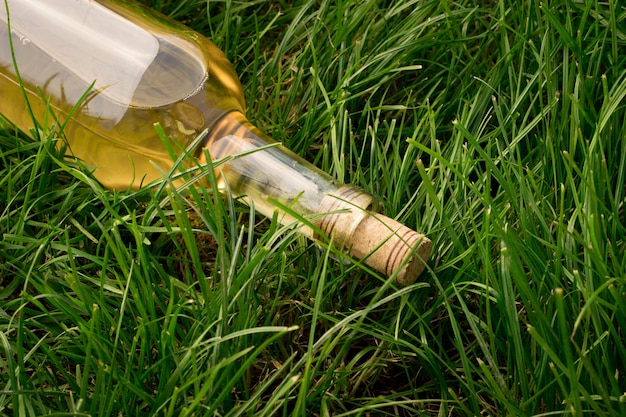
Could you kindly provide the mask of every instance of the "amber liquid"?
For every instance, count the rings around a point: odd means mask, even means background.
[[[339,185],[329,176],[281,146],[271,146],[272,141],[247,122],[241,86],[233,69],[223,53],[204,37],[132,2],[119,0],[73,0],[68,8],[68,0],[8,0],[9,15],[0,6],[0,113],[23,130],[61,128],[69,146],[68,153],[93,169],[93,174],[103,185],[118,190],[138,188],[169,175],[177,155],[184,155],[183,167],[206,167],[208,157],[224,162],[215,165],[219,187],[248,201],[263,215],[272,216],[278,207],[280,221],[284,224],[296,223],[302,233],[310,237],[332,236],[340,249],[364,259],[365,263],[389,275],[400,270],[402,282],[411,283],[424,267],[410,252],[412,246],[424,237],[384,216],[373,216],[368,210],[375,209],[372,196],[355,187]],[[306,217],[321,232],[319,236],[298,220]],[[430,243],[426,239],[420,255],[425,259],[430,255]],[[402,266],[405,257],[410,267]]]
[[[253,152],[273,142],[244,120],[244,97],[237,76],[223,53],[205,38],[138,5],[106,0],[79,2],[79,11],[63,9],[63,0],[9,0],[9,9],[13,8],[11,33],[4,27],[0,36],[0,112],[24,131],[34,128],[36,124],[25,109],[23,86],[37,123],[53,124],[52,113],[61,125],[71,116],[63,131],[71,154],[93,170],[95,177],[104,185],[113,189],[135,189],[164,178],[174,164],[168,147],[180,155],[190,150],[185,166],[191,167],[203,162],[205,148],[214,160],[231,155],[247,154],[220,166],[217,172],[221,186],[253,203],[257,210],[270,217],[275,209],[274,200],[302,215],[316,213],[323,196],[337,189],[333,179],[282,147]],[[64,19],[55,18],[45,23],[31,21],[32,9],[39,12],[38,19],[48,19],[49,10],[68,13]],[[188,149],[201,133],[207,136],[196,149]],[[76,39],[69,25],[76,25],[80,31],[80,39]],[[283,222],[296,221],[293,217],[283,213]],[[163,129],[166,139],[157,134],[156,124]],[[13,56],[21,77],[21,86],[14,65]],[[93,23],[84,20],[95,15]],[[9,53],[12,42],[14,55]]]
[[[203,37],[191,38],[173,23],[155,17],[146,10],[137,6],[127,7],[118,3],[103,0],[101,4],[85,2],[85,13],[110,13],[109,8],[116,12],[109,29],[114,33],[117,26],[131,28],[158,42],[158,51],[143,73],[136,74],[135,89],[125,103],[119,100],[120,94],[108,94],[111,85],[120,84],[117,79],[128,78],[126,60],[132,64],[133,57],[120,52],[118,62],[102,63],[114,79],[98,90],[90,87],[96,80],[80,74],[75,66],[97,59],[98,50],[88,44],[88,37],[65,62],[58,61],[49,49],[56,48],[62,51],[73,48],[70,39],[53,39],[45,51],[31,36],[28,21],[12,27],[11,34],[15,60],[31,107],[38,123],[54,124],[53,115],[61,125],[72,115],[63,133],[67,139],[71,154],[95,170],[94,174],[105,186],[116,189],[137,188],[162,177],[172,165],[172,159],[155,128],[156,123],[162,127],[172,147],[182,153],[203,129],[209,129],[223,114],[233,111],[243,112],[244,102],[237,76],[220,50]],[[24,131],[31,129],[35,123],[28,112],[10,53],[8,32],[4,26],[0,35],[0,112]],[[11,16],[11,21],[20,23],[19,16]],[[34,35],[48,40],[48,33]],[[11,0],[10,7],[22,0]],[[74,23],[59,21],[58,26]],[[94,33],[91,38],[108,34]]]

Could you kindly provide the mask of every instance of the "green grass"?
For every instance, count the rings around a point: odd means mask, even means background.
[[[493,1],[489,2],[409,0],[403,1],[201,1],[145,0],[148,4],[203,32],[225,51],[243,80],[251,120],[269,134],[344,182],[354,183],[382,197],[387,213],[432,238],[435,253],[419,283],[402,289],[358,265],[340,263],[302,237],[208,187],[186,190],[167,188],[122,193],[105,190],[77,163],[62,160],[61,140],[53,128],[41,132],[37,141],[2,122],[0,145],[0,415],[325,416],[626,415],[626,127],[626,9],[617,1]]]

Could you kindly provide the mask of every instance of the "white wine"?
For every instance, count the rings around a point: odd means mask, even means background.
[[[8,4],[14,57],[31,105],[36,116],[42,117],[46,104],[38,92],[39,88],[60,119],[68,116],[75,105],[79,105],[65,131],[72,154],[95,168],[95,175],[105,186],[118,189],[137,188],[162,176],[150,161],[166,170],[173,163],[153,125],[159,123],[177,147],[186,148],[204,128],[208,128],[225,113],[243,111],[244,101],[237,78],[225,57],[213,44],[187,30],[183,31],[164,20],[155,17],[139,6],[110,1],[60,0],[10,0]],[[2,97],[2,113],[19,127],[25,129],[33,127],[33,122],[24,107],[23,97],[16,79],[6,25],[0,36],[0,57]],[[8,22],[5,7],[0,7],[0,21]]]
[[[308,226],[299,229],[314,240],[332,236],[335,245],[385,274],[396,274],[398,281],[405,284],[413,282],[423,269],[431,251],[431,242],[424,236],[378,213],[374,197],[356,187],[339,184],[333,178],[280,145],[267,147],[274,142],[246,120],[244,98],[239,80],[226,56],[209,40],[188,28],[131,1],[111,0],[7,0],[8,10],[0,6],[0,112],[22,130],[30,130],[52,110],[60,121],[70,118],[64,129],[69,153],[94,169],[94,175],[104,185],[113,189],[138,188],[159,179],[174,165],[166,145],[182,153],[203,133],[203,140],[186,161],[188,167],[205,163],[205,149],[214,158],[244,154],[221,165],[216,173],[222,185],[235,195],[254,202],[254,208],[269,217],[278,209],[271,201],[278,201],[300,215],[309,216],[325,236],[317,235]],[[170,143],[165,144],[155,129],[156,123],[161,126]],[[286,224],[294,222],[294,218],[281,211],[279,219]],[[25,97],[34,117],[27,111]]]

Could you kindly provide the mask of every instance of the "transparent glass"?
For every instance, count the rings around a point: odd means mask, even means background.
[[[175,149],[186,149],[203,129],[210,129],[219,118],[230,112],[243,112],[245,104],[238,79],[223,53],[208,40],[133,3],[104,0],[8,0],[9,14],[1,7],[0,22],[11,23],[10,37],[5,25],[0,34],[0,69],[1,113],[25,131],[33,127],[33,121],[27,111],[15,71],[14,58],[36,119],[42,120],[46,112],[47,101],[59,119],[63,120],[77,107],[64,132],[72,154],[95,168],[94,175],[106,186],[117,189],[136,188],[162,177],[155,165],[166,171],[173,163],[153,125],[160,123]]]
[[[23,129],[32,128],[32,121],[23,109],[13,56],[37,119],[44,116],[45,103],[40,96],[46,97],[57,115],[63,118],[70,114],[74,106],[79,106],[65,132],[72,154],[93,167],[95,176],[108,187],[120,189],[139,186],[160,178],[162,174],[154,165],[166,172],[173,162],[153,126],[160,123],[175,149],[186,149],[203,130],[209,129],[205,145],[214,159],[241,153],[249,154],[219,167],[220,182],[236,195],[245,195],[261,213],[271,216],[276,207],[269,201],[279,201],[301,215],[316,213],[323,197],[337,189],[333,179],[283,147],[277,147],[250,153],[273,142],[245,120],[243,95],[237,76],[221,51],[206,39],[163,18],[156,19],[151,12],[134,4],[103,0],[9,0],[9,18],[4,10],[0,15],[0,20],[11,25],[12,56],[7,30],[0,37],[0,83],[2,87],[3,113]],[[203,152],[199,148],[194,156],[202,160]],[[294,218],[289,216],[283,220],[290,223]]]
[[[281,213],[281,222],[289,224],[295,220],[291,213],[314,218],[315,225],[348,252],[364,257],[377,269],[390,274],[402,264],[414,264],[406,274],[413,275],[422,264],[404,260],[412,245],[421,236],[388,218],[370,215],[374,200],[370,195],[355,187],[336,184],[334,179],[281,146],[267,146],[274,143],[246,120],[244,99],[240,83],[231,65],[221,51],[203,36],[132,1],[112,0],[8,0],[8,14],[1,0],[0,15],[0,113],[24,130],[35,128],[36,121],[50,120],[50,110],[62,122],[69,118],[64,130],[71,154],[93,168],[95,177],[105,186],[115,189],[138,188],[158,179],[173,166],[168,148],[183,151],[191,146],[202,132],[207,136],[186,162],[191,166],[204,163],[207,151],[213,159],[239,155],[218,167],[218,177],[221,185],[235,195],[254,202],[255,209],[267,216],[273,216],[277,203],[290,209]],[[377,239],[352,239],[359,227]],[[165,145],[155,129],[156,123],[161,126],[170,143]],[[315,238],[312,228],[301,227],[303,234]],[[26,109],[25,96],[34,117]],[[390,253],[402,253],[391,258]],[[340,216],[336,211],[349,213]]]

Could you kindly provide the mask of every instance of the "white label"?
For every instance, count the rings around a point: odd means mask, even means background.
[[[58,62],[88,84],[94,83],[94,89],[115,102],[125,105],[131,103],[134,92],[147,68],[151,64],[159,50],[159,42],[153,35],[93,0],[8,0],[11,31],[24,43],[32,42],[53,60]],[[7,24],[7,17],[4,0],[0,0],[0,20]]]

